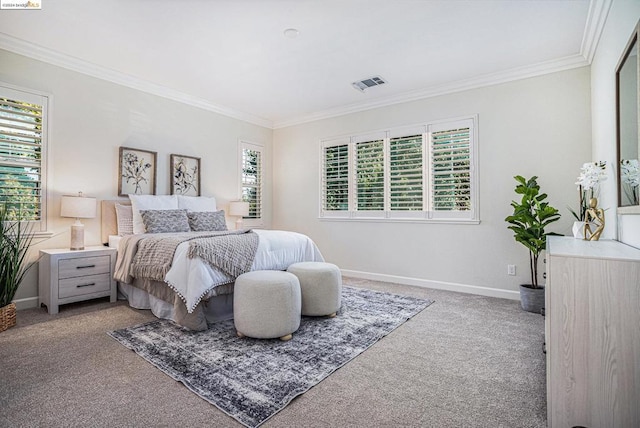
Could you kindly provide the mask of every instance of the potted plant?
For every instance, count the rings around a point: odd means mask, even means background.
[[[585,212],[589,208],[590,200],[598,197],[599,187],[600,182],[606,180],[606,161],[600,161],[598,162],[592,162],[584,163],[581,169],[580,173],[575,184],[578,185],[579,199],[579,206],[578,211],[568,208],[576,220],[573,225],[572,230],[574,238],[585,239]]]
[[[20,213],[7,209],[6,204],[0,204],[0,332],[16,325],[16,307],[12,301],[19,286],[26,272],[34,265],[36,261],[28,262],[26,256],[34,236],[31,223],[22,222]]]
[[[548,195],[540,192],[540,187],[537,183],[537,175],[527,180],[521,176],[516,176],[515,179],[518,183],[515,189],[516,194],[523,195],[520,202],[512,201],[511,205],[514,210],[512,215],[506,217],[505,221],[511,225],[507,227],[513,231],[515,240],[523,245],[529,250],[530,262],[531,283],[520,285],[521,306],[525,311],[539,313],[544,305],[544,285],[539,285],[538,278],[538,258],[542,251],[546,249],[546,237],[557,233],[545,232],[546,226],[558,220],[560,215],[557,209],[552,207],[545,201]]]

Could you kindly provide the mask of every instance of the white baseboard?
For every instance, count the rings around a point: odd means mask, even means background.
[[[463,284],[429,280],[392,275],[365,272],[341,269],[341,271],[344,276],[377,281],[389,282],[407,285],[458,292],[473,294],[491,297],[504,298],[514,300],[520,300],[520,295],[518,291],[514,291],[484,287]]]
[[[15,303],[17,311],[18,310],[38,307],[38,297],[36,296],[37,297],[32,297],[20,299],[13,300],[13,303]]]
[[[392,275],[349,270],[341,269],[343,275],[356,278],[378,281],[389,282],[407,285],[458,292],[473,294],[491,297],[504,298],[514,300],[520,300],[520,296],[518,291],[513,291],[455,283],[429,280]],[[38,307],[38,296],[13,300],[18,310]]]

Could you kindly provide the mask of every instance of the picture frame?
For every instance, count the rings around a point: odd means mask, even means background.
[[[119,150],[118,196],[126,196],[130,194],[147,195],[156,195],[157,152],[121,146]]]
[[[201,176],[200,159],[201,158],[176,154],[170,154],[170,195],[200,196],[201,192],[200,183]]]

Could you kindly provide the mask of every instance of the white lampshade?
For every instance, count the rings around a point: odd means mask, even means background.
[[[239,216],[244,217],[249,215],[249,206],[250,208],[249,202],[239,201],[231,201],[229,207],[229,216]]]
[[[229,215],[238,217],[235,224],[237,230],[243,229],[243,217],[250,215],[249,214],[249,202],[239,201],[232,201],[229,205]]]
[[[67,217],[76,218],[75,222],[71,227],[71,237],[70,250],[84,250],[84,225],[80,222],[79,218],[92,218],[96,217],[97,207],[96,198],[90,197],[83,197],[81,191],[78,196],[70,196],[64,195],[61,199],[61,217]]]
[[[96,198],[79,196],[70,196],[64,195],[61,200],[61,217],[82,218],[96,218],[97,207]]]

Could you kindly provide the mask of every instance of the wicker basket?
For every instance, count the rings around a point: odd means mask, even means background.
[[[14,303],[10,303],[9,305],[0,308],[0,332],[4,331],[16,325],[16,307]]]

